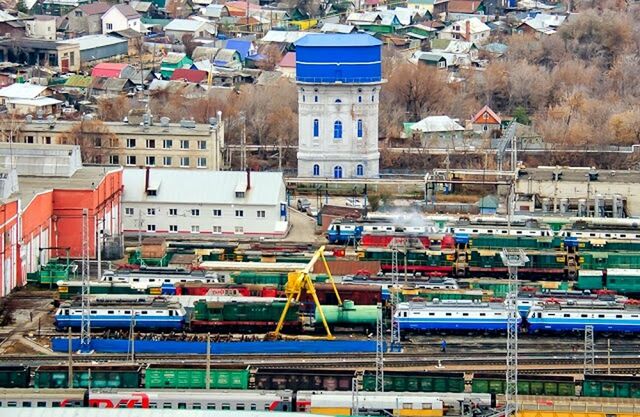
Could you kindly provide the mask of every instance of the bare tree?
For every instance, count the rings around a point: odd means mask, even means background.
[[[110,149],[118,148],[118,137],[109,130],[108,126],[98,120],[85,120],[83,119],[72,127],[69,131],[62,136],[60,143],[67,144],[79,145],[81,152],[83,162],[100,164],[107,163]]]

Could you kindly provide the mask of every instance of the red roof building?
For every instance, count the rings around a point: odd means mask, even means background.
[[[501,117],[496,114],[489,106],[485,105],[480,111],[475,114],[471,120],[473,126],[473,130],[476,131],[488,132],[496,129],[500,129],[502,121]]]
[[[91,75],[93,77],[118,78],[120,78],[123,72],[128,66],[128,64],[122,63],[98,63],[93,69]]]
[[[205,71],[201,70],[186,69],[178,68],[174,70],[170,80],[175,81],[184,81],[194,83],[200,83],[206,80],[209,74]]]

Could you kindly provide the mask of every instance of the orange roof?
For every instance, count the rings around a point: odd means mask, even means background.
[[[448,6],[448,11],[451,13],[462,13],[471,14],[475,13],[481,4],[481,0],[450,0]]]
[[[479,124],[500,124],[502,120],[487,104],[472,118],[472,123]]]

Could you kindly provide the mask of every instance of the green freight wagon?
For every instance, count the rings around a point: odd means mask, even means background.
[[[377,318],[381,311],[374,305],[366,305],[356,306],[352,300],[345,300],[342,306],[325,305],[321,307],[329,326],[342,327],[363,327],[367,329],[375,329]],[[322,321],[319,310],[316,307],[315,316],[315,325],[321,325]]]
[[[231,276],[234,283],[239,284],[264,284],[273,285],[278,287],[278,289],[282,289],[286,283],[288,279],[288,273],[260,273],[252,272],[244,271],[246,272],[232,273]]]
[[[457,393],[464,392],[465,383],[463,373],[440,373],[418,372],[385,372],[384,385],[385,392],[452,392]],[[374,372],[366,371],[363,376],[363,391],[375,391],[376,378]]]
[[[202,389],[206,388],[206,369],[200,368],[189,368],[159,367],[156,365],[150,365],[145,372],[145,385],[146,389],[167,388],[190,389]],[[249,371],[245,369],[210,369],[210,389],[248,389]]]
[[[73,388],[140,388],[140,381],[141,367],[136,365],[124,365],[118,366],[106,365],[78,365],[73,367]],[[35,370],[34,383],[34,388],[69,388],[68,371],[68,366],[40,366]]]
[[[573,377],[551,375],[547,376],[538,375],[534,376],[524,375],[518,375],[518,393],[525,395],[569,396],[575,396],[575,383]],[[503,394],[505,391],[506,379],[504,374],[474,374],[472,382],[472,393],[479,393]]]
[[[603,375],[585,375],[582,387],[582,397],[598,397],[621,398],[640,398],[640,378],[631,376]]]
[[[0,366],[0,387],[5,388],[25,388],[29,387],[30,379],[30,367],[21,365],[19,366]]]
[[[243,302],[240,297],[238,301],[226,302],[209,302],[202,300],[195,302],[190,324],[191,328],[195,330],[202,330],[210,328],[230,327],[248,329],[253,329],[273,327],[277,324],[284,309],[285,301]],[[301,326],[301,322],[298,317],[300,304],[292,303],[287,312],[284,323],[289,328],[297,328]]]
[[[603,270],[588,270],[580,269],[578,275],[577,288],[581,290],[599,290],[603,288]]]
[[[640,269],[611,269],[606,269],[606,289],[615,291],[622,294],[636,293],[640,293]]]

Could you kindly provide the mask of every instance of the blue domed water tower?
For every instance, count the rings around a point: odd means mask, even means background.
[[[334,35],[324,34],[308,34],[296,43],[296,80],[298,88],[299,126],[298,177],[347,178],[374,178],[379,176],[378,123],[379,92],[382,81],[381,42],[372,36],[365,34]]]

